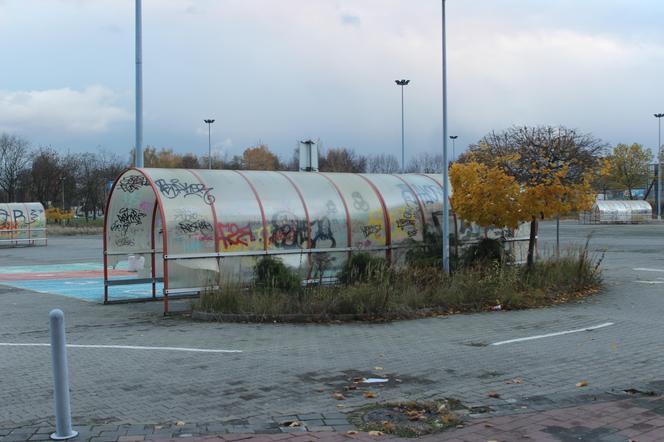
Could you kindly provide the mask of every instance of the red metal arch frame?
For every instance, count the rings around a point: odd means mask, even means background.
[[[278,170],[277,173],[284,177],[291,185],[297,193],[303,207],[305,214],[306,221],[307,225],[307,245],[309,250],[312,250],[311,225],[310,214],[305,200],[301,191],[294,181],[286,174]],[[307,253],[307,262],[308,266],[307,273],[307,280],[311,279],[312,265],[312,258],[311,253]]]
[[[414,196],[418,204],[421,216],[423,236],[423,240],[425,239],[425,235],[427,231],[426,219],[424,206],[422,202],[414,188],[402,177],[396,174],[391,174],[405,184]]]
[[[432,181],[437,185],[443,190],[443,184],[440,183],[436,180],[430,176],[425,174],[420,173],[416,174],[424,177],[427,178]],[[457,219],[456,214],[449,198],[447,203],[448,203],[450,207],[452,216],[454,219],[455,227],[457,222]],[[455,237],[456,235],[456,227],[455,228]],[[441,234],[442,236],[442,231]]]
[[[233,171],[237,173],[244,178],[244,179],[250,187],[256,199],[259,206],[260,211],[263,225],[263,231],[264,249],[266,253],[268,250],[268,233],[267,222],[266,218],[263,204],[261,199],[254,185],[246,175],[238,170]]]
[[[141,169],[135,167],[131,167],[119,174],[114,181],[107,198],[106,211],[104,218],[103,228],[104,232],[103,237],[104,286],[104,304],[109,304],[108,295],[109,280],[108,275],[108,247],[107,240],[108,212],[112,195],[116,187],[119,180],[128,172],[133,170],[144,176],[150,185],[155,195],[155,202],[158,207],[161,219],[162,227],[162,254],[165,259],[168,254],[168,239],[167,232],[168,232],[163,205],[159,192],[152,178]],[[163,258],[163,264],[164,286],[163,290],[164,296],[164,314],[168,314],[168,261]],[[156,255],[154,236],[155,216],[153,216],[152,227],[152,252],[153,262],[156,261],[155,256]],[[153,265],[153,287],[155,283],[155,271]],[[156,298],[156,289],[153,289],[153,299]],[[152,211],[156,214],[155,209]]]
[[[385,252],[387,264],[391,266],[391,222],[388,210],[386,204],[382,195],[376,185],[368,178],[362,174],[358,174],[358,176],[365,180],[368,183],[375,193],[379,200],[383,213],[386,230],[386,241],[385,246],[387,247]]]
[[[215,201],[211,200],[208,204],[211,209],[213,223],[214,241],[214,245],[215,253],[219,253],[219,245],[220,239],[218,230],[217,209],[216,211]],[[208,190],[208,187],[199,174],[195,171],[190,169],[185,169],[193,175],[206,190]]]
[[[350,250],[352,247],[352,227],[350,217],[350,212],[345,198],[343,194],[337,184],[328,176],[324,173],[318,172],[314,172],[325,178],[332,186],[335,190],[339,196],[343,204],[346,217],[347,237],[347,246]],[[348,251],[348,257],[350,258],[352,252]]]

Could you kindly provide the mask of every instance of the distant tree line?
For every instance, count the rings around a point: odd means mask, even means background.
[[[132,163],[131,156],[123,157],[103,151],[74,154],[63,154],[50,147],[32,148],[26,139],[10,134],[0,134],[0,201],[40,201],[45,207],[76,208],[93,218],[103,209],[107,193],[107,184]],[[653,152],[636,143],[631,145],[619,144],[612,149],[593,138],[565,128],[547,128],[529,132],[528,128],[513,128],[503,132],[488,134],[458,159],[466,162],[471,151],[476,158],[481,154],[487,154],[483,161],[488,164],[495,156],[517,148],[513,146],[544,146],[545,150],[552,145],[565,154],[560,157],[570,157],[569,152],[580,146],[585,147],[584,154],[594,158],[601,157],[603,168],[592,183],[597,193],[605,193],[609,190],[623,189],[629,198],[635,198],[634,189],[652,186]],[[384,173],[400,173],[401,165],[396,156],[388,154],[362,155],[349,147],[320,148],[319,155],[319,170],[323,172]],[[212,169],[276,170],[293,171],[299,169],[299,155],[297,147],[289,159],[282,159],[262,142],[245,149],[241,155],[228,156],[212,155]],[[204,169],[208,167],[208,156],[189,153],[176,153],[172,149],[149,146],[144,150],[144,167]],[[406,172],[441,173],[443,166],[442,154],[422,153],[410,159],[406,166]],[[515,176],[536,158],[527,158],[522,150],[516,152],[521,158],[521,164],[511,173]],[[581,170],[588,166],[589,158],[574,156],[572,170]]]
[[[29,141],[16,135],[2,133],[0,137],[0,202],[40,201],[45,207],[55,207],[66,210],[76,208],[86,216],[94,218],[103,211],[107,196],[108,186],[122,171],[132,164],[131,155],[124,158],[106,151],[64,154],[50,147],[31,147]],[[328,172],[381,173],[399,173],[401,168],[396,156],[386,154],[372,155],[361,155],[352,149],[341,147],[324,149],[319,154],[319,170]],[[229,157],[212,155],[212,169],[271,170],[295,171],[299,169],[299,155],[297,147],[290,159],[283,160],[265,144],[260,143],[245,149],[242,154]],[[144,149],[144,167],[204,169],[208,167],[208,156],[189,153],[176,153],[172,149],[149,146]],[[442,155],[421,154],[411,160],[406,171],[427,173],[442,172]]]
[[[22,201],[39,201],[46,207],[55,207],[67,209],[77,207],[87,216],[95,217],[104,208],[108,180],[113,180],[128,164],[116,155],[103,151],[79,154],[63,154],[49,147],[31,148],[28,141],[18,136],[7,134],[0,134],[0,200],[7,202]]]
[[[402,168],[396,156],[387,154],[369,155],[358,154],[354,149],[339,147],[319,150],[319,170],[323,172],[378,173],[399,173]],[[288,159],[282,159],[264,143],[259,143],[254,146],[246,148],[241,155],[227,156],[213,155],[211,163],[213,169],[248,170],[270,170],[295,171],[299,169],[299,148],[294,149],[293,155]],[[197,156],[192,153],[181,154],[167,148],[158,149],[149,145],[144,151],[144,166],[150,167],[204,169],[208,167],[208,155]],[[412,158],[406,166],[406,172],[437,173],[442,172],[443,156],[424,153]]]

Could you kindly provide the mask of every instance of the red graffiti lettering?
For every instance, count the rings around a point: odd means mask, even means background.
[[[13,222],[9,221],[0,225],[0,236],[13,238],[17,236],[17,231],[19,228],[19,223],[17,222]]]
[[[226,224],[218,223],[218,230],[225,249],[234,245],[241,245],[248,246],[249,242],[255,240],[253,233],[249,224],[243,227],[241,227],[234,223],[230,223]]]

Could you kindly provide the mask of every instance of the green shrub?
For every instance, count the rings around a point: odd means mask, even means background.
[[[366,252],[352,254],[345,263],[338,277],[339,281],[346,285],[376,281],[383,281],[388,275],[388,268],[385,259]]]
[[[196,308],[213,312],[255,315],[266,320],[277,319],[282,315],[296,314],[313,315],[323,318],[339,315],[359,315],[376,318],[412,318],[435,313],[473,312],[490,310],[500,305],[502,309],[512,310],[545,306],[566,301],[591,292],[601,286],[600,257],[590,257],[586,248],[569,249],[563,256],[539,260],[531,269],[516,265],[504,265],[497,261],[461,268],[451,276],[442,271],[439,266],[419,266],[388,270],[383,260],[367,254],[358,254],[345,265],[345,285],[300,287],[298,278],[280,261],[269,258],[261,260],[255,267],[257,285],[249,287],[233,284],[202,295]]]
[[[293,291],[300,288],[300,279],[296,273],[284,264],[281,260],[270,257],[264,257],[257,262],[254,268],[254,277],[255,283],[258,287],[268,289],[277,289],[287,291]]]
[[[486,238],[482,238],[478,243],[468,246],[462,253],[461,261],[464,266],[487,265],[494,263],[504,263],[509,260],[509,257],[503,246],[502,241],[498,239]]]
[[[406,262],[408,266],[417,267],[442,267],[442,244],[441,235],[429,232],[424,234],[424,239],[421,243],[411,240],[406,255]]]

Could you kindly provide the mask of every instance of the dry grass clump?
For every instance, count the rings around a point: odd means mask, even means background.
[[[198,310],[227,314],[250,315],[258,319],[272,320],[287,315],[309,315],[314,319],[333,319],[346,314],[356,318],[377,319],[413,318],[427,315],[482,311],[500,309],[514,310],[552,305],[595,292],[601,285],[600,258],[590,258],[586,247],[568,250],[563,256],[543,259],[530,268],[507,263],[503,260],[484,259],[457,269],[452,275],[447,275],[438,267],[413,261],[403,269],[389,269],[381,258],[361,253],[353,256],[344,266],[339,276],[339,285],[302,286],[292,271],[277,259],[265,258],[257,263],[255,283],[249,286],[229,284],[219,290],[203,294],[195,307]]]

